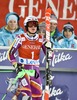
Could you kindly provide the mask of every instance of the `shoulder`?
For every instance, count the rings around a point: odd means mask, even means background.
[[[39,33],[38,36],[41,38],[44,36]]]
[[[57,42],[60,46],[63,42],[64,44],[64,40],[63,36],[58,37],[56,40],[56,44]]]
[[[61,36],[56,39],[58,41],[63,40],[63,36]]]
[[[44,35],[39,34],[38,36],[40,37],[38,38],[42,40],[43,43],[45,40],[45,39]]]
[[[59,32],[58,28],[56,28],[56,33],[59,37],[60,36],[62,35],[60,31]]]
[[[13,33],[18,34],[20,34],[24,33],[24,32],[23,28],[19,27],[18,27],[16,31]]]
[[[76,36],[73,38],[77,40],[77,36]]]
[[[23,33],[18,35],[15,37],[20,38],[25,37],[25,33]]]
[[[0,30],[0,35],[3,35],[4,32],[2,27]]]
[[[5,30],[5,26],[3,26],[0,30],[0,32],[4,32]]]
[[[21,33],[23,34],[20,34],[20,37],[25,37],[25,33]]]
[[[19,30],[25,31],[24,30],[22,27],[19,27]]]
[[[77,36],[75,34],[74,39],[74,41],[77,45]]]
[[[3,32],[3,36],[5,34],[7,34],[11,32],[7,29],[7,26],[3,26],[1,29],[1,32]],[[9,34],[9,35],[10,35],[11,34]]]

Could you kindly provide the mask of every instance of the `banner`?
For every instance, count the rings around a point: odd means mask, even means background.
[[[65,85],[53,85],[55,86],[50,86],[50,100],[70,100],[69,95],[69,87]]]
[[[50,87],[50,100],[76,100],[77,98],[76,92],[77,90],[77,50],[75,49],[54,49],[54,56],[52,61],[51,59],[51,69],[55,69],[52,72],[52,76],[54,77],[52,81],[52,85]],[[6,46],[2,47],[0,45],[0,77],[1,81],[0,84],[1,88],[0,93],[0,100],[1,100],[4,93],[6,93],[6,92],[8,85],[9,84],[6,84],[7,77],[12,78],[14,78],[16,75],[15,71],[13,71],[14,69],[11,64],[7,58],[8,52],[9,47],[4,47]],[[45,75],[45,56],[43,52],[41,50],[40,59],[40,68],[42,68],[43,70],[40,69],[41,73],[41,77],[43,86],[44,89],[45,86],[45,80],[46,82],[45,77],[43,80],[43,78]],[[10,100],[12,98],[13,94],[8,92],[7,97],[6,95],[6,100]],[[13,72],[8,72],[5,70],[9,70],[10,68],[12,71]],[[15,55],[17,58],[18,61],[17,53]],[[70,69],[68,73],[67,72],[68,69]],[[58,69],[58,70],[56,73],[56,69]],[[65,73],[64,71],[65,69]],[[19,100],[21,100],[20,98]]]
[[[76,29],[77,23],[77,0],[0,0],[0,27],[1,27],[6,24],[5,19],[6,14],[10,12],[14,12],[18,13],[18,14],[20,17],[20,26],[22,26],[24,28],[23,22],[26,17],[30,15],[34,15],[34,16],[38,17],[40,23],[41,22],[45,20],[45,11],[48,6],[50,6],[51,7],[53,12],[56,16],[58,19],[58,27],[60,31],[62,31],[63,25],[68,22],[72,22],[71,23],[74,27],[76,36],[77,34],[77,27]]]
[[[76,72],[77,70],[77,50],[75,49],[68,49],[70,50],[64,49],[54,49],[54,55],[52,60],[51,58],[51,64],[50,68],[56,68],[61,69],[59,68],[63,69],[61,68],[68,70],[66,69],[74,70],[74,68]],[[3,68],[8,69],[9,66],[9,69],[11,65],[12,66],[8,59],[7,58],[8,52],[7,52],[9,47],[3,46],[1,47],[0,48],[0,68],[2,69]],[[46,64],[45,61],[46,63],[46,58],[42,50],[41,49],[40,60],[40,68],[45,68]],[[17,53],[15,55],[18,62],[18,58]],[[7,66],[8,67],[3,67],[3,66]]]

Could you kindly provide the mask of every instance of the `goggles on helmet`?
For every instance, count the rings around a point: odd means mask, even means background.
[[[31,21],[33,21],[38,22],[38,21],[37,17],[33,16],[29,16],[25,18],[27,19],[24,20],[24,26],[27,26],[27,23]]]
[[[36,21],[30,21],[27,23],[28,27],[34,27],[32,26],[37,27],[38,26],[38,22]]]

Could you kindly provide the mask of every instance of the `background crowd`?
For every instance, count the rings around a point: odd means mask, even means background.
[[[77,37],[74,32],[74,28],[72,24],[69,22],[65,23],[61,32],[59,31],[57,25],[58,27],[58,21],[57,17],[53,14],[51,14],[50,19],[51,17],[50,22],[50,40],[53,44],[53,48],[77,48]],[[24,30],[19,24],[20,19],[18,14],[15,12],[10,12],[12,13],[8,13],[5,17],[5,19],[6,25],[0,28],[0,46],[10,46],[14,40],[17,35],[24,33]],[[39,24],[39,28],[38,33],[44,36],[44,38],[46,34],[45,21],[40,23]]]

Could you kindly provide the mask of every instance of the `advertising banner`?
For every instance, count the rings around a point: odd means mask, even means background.
[[[59,49],[54,49],[54,55],[52,60],[51,61],[51,69],[55,68],[55,70],[52,71],[52,76],[53,74],[54,78],[52,81],[52,85],[50,87],[50,100],[76,100],[77,98],[76,93],[77,87],[76,89],[77,85],[76,87],[77,83],[77,73],[76,75],[77,69],[77,51],[76,49],[72,50],[73,49],[69,50]],[[6,93],[6,88],[7,90],[8,84],[7,85],[6,81],[8,77],[10,78],[14,78],[16,75],[15,71],[14,70],[14,69],[11,64],[8,60],[7,58],[8,52],[9,47],[0,47],[0,80],[1,80],[0,84],[1,88],[0,93],[0,99],[2,99],[4,93]],[[42,71],[41,69],[41,77],[43,86],[45,87],[45,79],[43,79],[44,74],[45,75],[45,56],[43,52],[41,50],[40,59],[40,68],[44,68]],[[8,93],[6,97],[6,100],[8,100],[8,98],[10,98],[10,100],[13,95],[13,93]],[[10,69],[13,71],[11,72],[6,72],[6,70],[8,70]],[[56,73],[56,69],[59,69],[57,72]],[[21,100],[21,96],[18,100]],[[71,70],[69,70],[67,74],[67,71],[69,69]],[[3,71],[5,70],[5,72],[1,72]],[[16,55],[14,56],[17,56],[17,52]],[[18,61],[18,56],[17,59]]]
[[[77,0],[0,0],[0,9],[1,7],[0,12],[0,27],[1,27],[6,24],[5,19],[6,14],[10,12],[14,12],[18,13],[18,14],[20,17],[20,26],[24,27],[23,22],[26,17],[30,15],[34,15],[34,16],[38,17],[39,21],[40,22],[45,21],[45,11],[48,6],[50,6],[51,7],[53,12],[51,13],[54,13],[58,19],[58,27],[60,31],[62,31],[63,25],[68,22],[72,22],[70,23],[73,24],[75,30],[75,34],[77,34],[77,27],[76,29],[77,23]]]
[[[65,49],[56,50],[58,49],[54,50],[54,55],[52,60],[51,58],[51,66],[49,67],[55,68],[77,68],[76,66],[77,64],[76,60],[77,58],[76,54],[77,56],[77,50],[75,49],[71,50],[73,49],[69,50],[71,49],[67,50],[68,49],[63,50]],[[41,51],[40,64],[40,66],[45,67],[45,62],[46,62],[45,58],[46,58],[43,52],[44,51]]]
[[[70,50],[64,49],[66,50],[62,49],[57,50],[59,49],[55,49],[54,51],[54,55],[52,60],[51,58],[51,66],[49,67],[54,68],[65,68],[68,69],[68,68],[72,69],[70,68],[75,69],[73,68],[77,69],[77,65],[76,67],[77,63],[77,50],[75,49],[68,49]],[[5,68],[9,68],[7,67],[11,66],[11,64],[7,58],[8,52],[8,48],[10,47],[1,47],[0,51],[0,68],[3,68],[1,66],[8,66]],[[40,60],[40,67],[44,67],[45,69],[46,63],[45,65],[46,60],[46,56],[44,54],[42,50],[41,49]],[[17,52],[15,55],[17,59],[18,62],[18,59]]]

